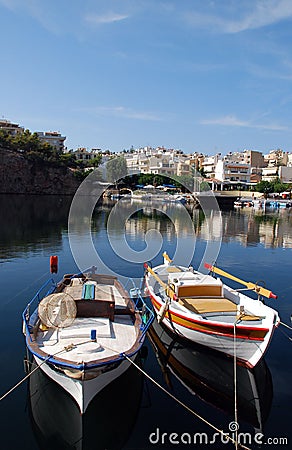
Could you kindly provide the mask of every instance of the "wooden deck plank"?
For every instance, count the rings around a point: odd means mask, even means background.
[[[180,298],[179,303],[188,309],[198,314],[214,313],[219,312],[237,312],[237,305],[231,301],[225,298]]]

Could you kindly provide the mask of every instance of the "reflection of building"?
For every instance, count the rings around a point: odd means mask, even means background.
[[[133,207],[129,201],[120,205],[118,210],[122,207],[122,215],[129,217],[124,224],[119,220],[113,220],[114,230],[110,230],[117,236],[125,235],[128,241],[139,242],[142,251],[146,233],[151,230],[156,230],[168,242],[173,243],[181,238],[187,239],[196,237],[205,242],[236,242],[245,247],[262,244],[266,247],[279,247],[292,248],[292,217],[287,209],[279,210],[275,212],[257,211],[248,208],[235,211],[204,211],[200,209],[188,210],[183,206],[161,204],[156,208],[144,205],[144,209],[131,214]],[[186,213],[190,220],[186,220]],[[153,239],[156,239],[154,234]]]
[[[222,238],[222,234],[223,232],[221,212],[219,211],[210,211],[210,214],[206,214],[205,219],[202,224],[201,227],[200,232],[199,234],[201,238],[208,242],[216,241],[220,241]]]

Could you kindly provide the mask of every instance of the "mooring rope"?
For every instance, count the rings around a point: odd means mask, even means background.
[[[32,371],[23,378],[15,385],[3,395],[0,397],[0,401],[1,401],[14,391],[17,388],[26,380],[46,362],[51,356],[50,354],[48,357],[43,360],[41,364],[37,365]]]
[[[236,445],[238,445],[242,448],[247,450],[251,450],[250,448],[243,445],[239,443],[234,439],[223,431],[218,428],[203,417],[197,413],[187,405],[180,400],[172,394],[148,374],[125,354],[122,355],[133,365],[147,378],[156,386],[169,396],[171,398],[179,404],[185,409],[210,427],[228,439],[233,443]]]
[[[233,360],[234,376],[234,416],[235,436],[235,446],[236,450],[238,449],[238,422],[237,401],[237,376],[236,355],[236,325],[238,318],[234,323],[233,330],[234,328],[233,339],[233,346],[234,356]]]
[[[279,327],[279,330],[282,334],[288,338],[290,342],[292,341],[292,337],[288,336],[288,334],[281,329]],[[281,326],[282,325],[292,331],[292,327],[288,325],[281,321],[279,322]]]
[[[52,357],[56,356],[61,353],[71,351],[71,350],[79,345],[86,344],[84,343],[92,342],[92,340],[88,340],[83,342],[75,344],[70,344],[59,351],[52,355],[49,355],[28,374],[23,378],[15,385],[4,394],[0,397],[0,401],[1,401],[14,391],[36,371]]]
[[[281,321],[280,320],[280,324],[284,326],[290,330],[292,331],[292,327],[288,325]]]
[[[292,338],[289,336],[288,335],[285,331],[279,328],[279,331],[286,337],[291,341],[292,341]]]

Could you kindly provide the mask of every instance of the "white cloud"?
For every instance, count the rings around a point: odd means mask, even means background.
[[[287,127],[281,125],[269,123],[265,124],[260,124],[254,123],[250,121],[246,121],[238,119],[237,117],[232,115],[227,115],[229,116],[225,116],[212,119],[205,119],[200,121],[200,124],[207,125],[216,125],[232,127],[244,127],[248,128],[268,130],[275,131],[287,130]]]
[[[92,14],[87,14],[85,17],[85,21],[96,25],[107,24],[118,22],[127,19],[129,16],[125,14],[119,14],[110,12],[102,15]]]
[[[222,13],[215,14],[188,12],[185,16],[185,20],[191,25],[201,28],[207,28],[208,30],[231,34],[253,29],[257,29],[283,21],[292,18],[292,4],[291,0],[251,0],[253,1],[241,2],[243,3],[236,2],[235,9],[224,8],[224,4],[220,4],[220,8],[216,9]],[[232,19],[235,15],[239,19]],[[227,18],[230,14],[232,18]]]

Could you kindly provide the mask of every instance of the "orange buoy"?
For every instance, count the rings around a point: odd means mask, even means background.
[[[54,255],[52,256],[50,256],[50,272],[53,273],[57,273],[58,271],[58,256]]]

